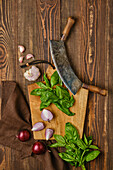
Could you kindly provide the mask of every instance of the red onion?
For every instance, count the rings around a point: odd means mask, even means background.
[[[38,122],[34,124],[32,129],[30,130],[35,131],[39,131],[43,129],[44,129],[44,124],[42,122]]]
[[[48,140],[53,136],[53,129],[48,129],[50,128],[46,129],[45,136],[47,141]]]
[[[40,154],[44,153],[46,149],[45,145],[41,142],[36,142],[33,144],[32,151],[32,152],[36,154]]]
[[[30,136],[30,132],[27,130],[23,130],[19,132],[18,135],[15,136],[21,141],[24,142],[28,140],[29,140]]]
[[[53,115],[49,110],[45,109],[44,108],[41,114],[41,118],[45,121],[49,121],[48,122],[53,119]]]

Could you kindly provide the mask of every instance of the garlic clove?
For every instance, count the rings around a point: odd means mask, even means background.
[[[34,124],[31,130],[34,131],[39,131],[43,129],[44,129],[44,124],[42,122],[38,122]]]
[[[48,121],[48,122],[52,120],[53,119],[53,115],[49,110],[45,109],[43,109],[43,111],[41,113],[41,117],[44,121]]]
[[[24,56],[20,56],[19,58],[19,62],[22,63],[24,58]]]
[[[25,47],[22,45],[18,45],[18,48],[21,53],[23,53],[25,51]]]
[[[32,66],[31,68],[24,73],[24,77],[28,80],[30,81],[34,81],[38,79],[40,75],[40,71],[39,70],[36,66]]]
[[[34,56],[31,54],[27,54],[26,57],[27,60],[33,58],[34,60]]]
[[[46,129],[45,136],[47,141],[48,140],[53,136],[53,129],[48,129],[50,128]]]

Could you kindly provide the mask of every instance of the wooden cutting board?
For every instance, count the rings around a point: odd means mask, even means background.
[[[34,89],[39,88],[39,87],[35,82],[34,84],[28,85],[28,89],[30,106],[31,111],[32,125],[33,125],[38,122],[43,122],[45,125],[45,129],[44,129],[41,131],[33,132],[34,138],[34,139],[38,139],[45,140],[45,132],[46,128],[51,128],[53,129],[55,134],[64,135],[65,133],[65,123],[69,122],[73,124],[78,130],[80,135],[80,137],[82,137],[84,125],[85,118],[86,112],[87,103],[88,95],[88,90],[82,88],[78,91],[76,95],[74,95],[75,103],[70,109],[71,111],[75,113],[75,115],[73,116],[68,116],[57,108],[54,104],[51,104],[49,107],[45,108],[49,110],[53,113],[54,117],[51,121],[50,123],[42,120],[41,118],[40,103],[41,103],[40,98],[41,97],[37,96],[30,95],[30,92]],[[50,78],[54,71],[51,66],[49,66],[46,72],[47,73],[47,77]],[[72,94],[71,91],[70,94]],[[55,139],[53,138],[52,138],[50,139]]]

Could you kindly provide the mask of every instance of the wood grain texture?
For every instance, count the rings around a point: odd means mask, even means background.
[[[76,95],[73,95],[75,102],[73,106],[70,109],[71,113],[72,112],[76,114],[73,116],[69,116],[64,113],[57,108],[54,104],[52,104],[46,108],[49,110],[53,113],[54,118],[49,123],[48,121],[46,122],[42,120],[41,116],[40,105],[41,103],[40,96],[38,96],[30,95],[31,91],[37,88],[41,88],[35,83],[28,86],[29,100],[31,112],[32,121],[32,125],[33,125],[38,122],[43,122],[44,124],[46,129],[49,128],[50,128],[54,130],[54,134],[56,134],[64,136],[65,134],[65,124],[68,122],[72,123],[78,130],[79,133],[81,138],[82,138],[84,125],[85,120],[87,103],[88,95],[88,90],[82,88],[78,91]],[[45,140],[45,129],[44,129],[41,131],[35,132],[33,133],[34,137],[34,139],[40,140]],[[53,70],[51,66],[49,66],[46,72],[48,78],[50,79],[55,70]],[[72,95],[71,91],[70,93],[70,97]],[[50,138],[53,139],[54,139],[54,137]]]
[[[2,80],[14,80],[18,82],[27,98],[28,100],[27,87],[30,83],[24,79],[23,74],[25,70],[21,70],[19,66],[17,52],[17,45],[22,44],[26,46],[26,51],[25,55],[28,53],[33,53],[36,59],[46,59],[51,61],[49,50],[49,39],[60,39],[60,36],[65,26],[68,17],[73,16],[77,18],[76,23],[71,32],[66,43],[68,56],[72,67],[81,80],[87,83],[99,86],[109,90],[108,97],[103,97],[96,94],[90,93],[89,96],[85,126],[85,131],[86,135],[92,135],[96,141],[94,141],[101,149],[102,153],[99,158],[87,165],[87,169],[100,170],[102,169],[107,170],[113,169],[113,147],[112,149],[113,137],[112,133],[113,125],[113,89],[112,91],[113,83],[113,56],[112,58],[113,50],[113,0],[73,0],[33,0],[0,0],[0,71],[0,86]],[[34,159],[28,158],[22,161],[18,160],[18,152],[15,151],[6,147],[0,146],[0,170],[32,170],[45,170],[42,164]],[[46,70],[47,66],[40,64],[39,67],[42,73]],[[39,80],[43,80],[41,76]],[[1,96],[1,90],[0,92],[0,98]],[[0,102],[1,104],[1,97]]]

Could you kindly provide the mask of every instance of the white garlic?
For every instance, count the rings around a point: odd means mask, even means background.
[[[32,66],[31,68],[24,73],[24,77],[28,80],[30,81],[34,81],[38,79],[40,75],[40,71],[39,70],[36,66]]]
[[[24,58],[24,56],[20,56],[19,58],[19,62],[22,63]]]
[[[34,60],[34,56],[31,54],[27,54],[26,57],[27,60],[33,58]]]
[[[18,48],[21,53],[23,53],[25,51],[25,47],[22,45],[18,45]]]

